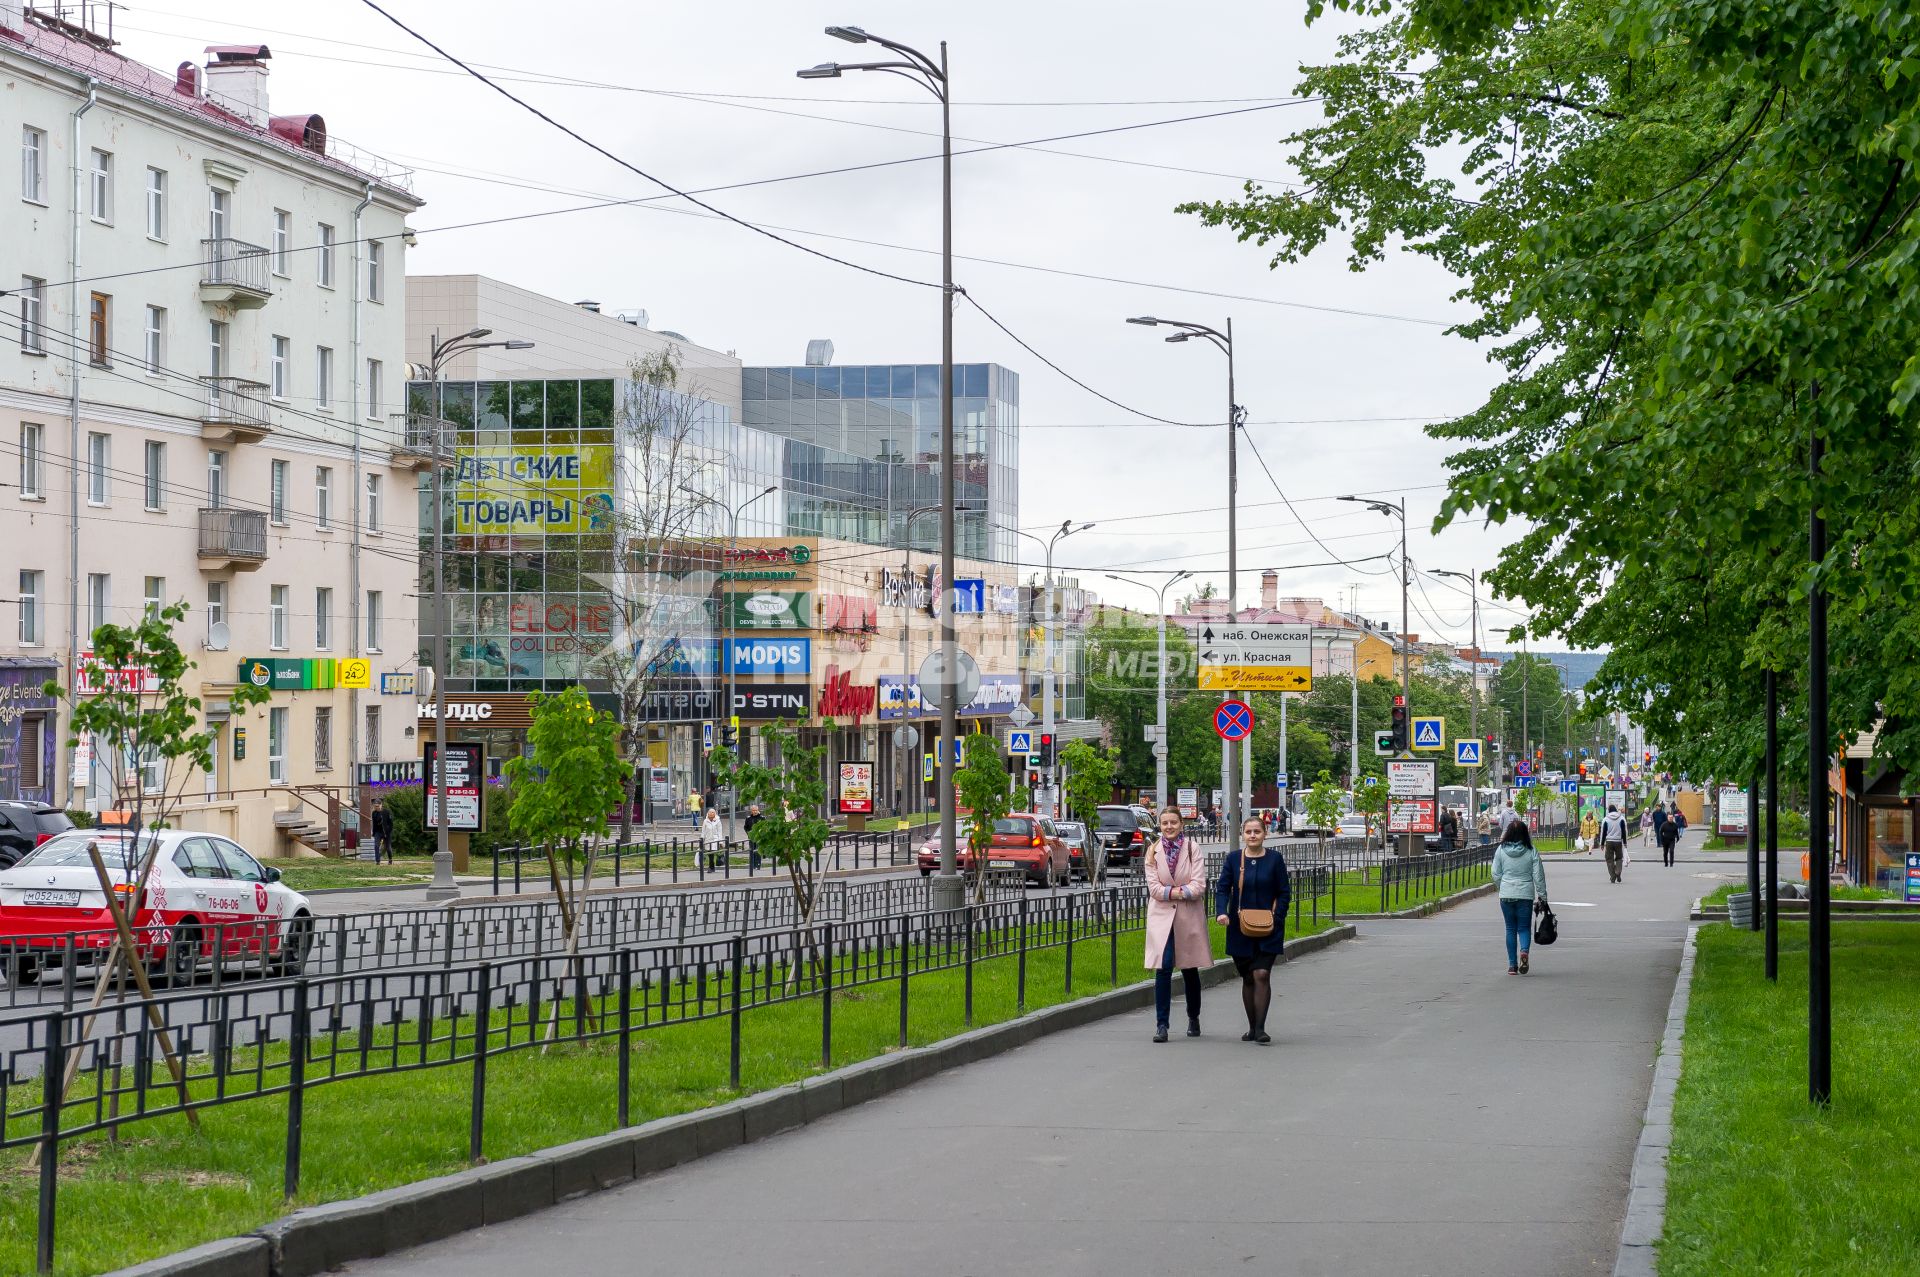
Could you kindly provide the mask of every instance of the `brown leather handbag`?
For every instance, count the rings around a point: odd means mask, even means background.
[[[1236,893],[1236,906],[1235,920],[1244,937],[1258,939],[1273,935],[1276,925],[1275,911],[1271,909],[1249,909],[1240,903],[1243,899],[1246,863],[1247,857],[1242,852],[1238,886]]]

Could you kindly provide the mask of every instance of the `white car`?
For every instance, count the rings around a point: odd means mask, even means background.
[[[1368,824],[1366,816],[1356,813],[1349,813],[1341,817],[1335,834],[1340,837],[1365,837],[1368,832]]]
[[[235,842],[217,835],[185,830],[156,830],[138,838],[115,830],[71,830],[46,841],[0,875],[0,946],[9,956],[9,977],[16,986],[37,979],[46,963],[41,951],[68,947],[67,935],[82,933],[76,947],[83,961],[89,950],[103,951],[113,943],[113,923],[88,848],[97,844],[114,893],[126,903],[148,849],[159,845],[144,897],[129,914],[138,954],[175,984],[188,984],[203,959],[258,956],[280,975],[299,975],[312,948],[315,926],[308,898],[281,883],[279,870],[264,866]]]

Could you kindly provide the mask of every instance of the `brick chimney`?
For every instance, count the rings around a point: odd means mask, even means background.
[[[272,56],[266,45],[249,44],[234,46],[208,46],[205,81],[207,96],[212,102],[256,127],[264,129],[269,123],[266,61]]]
[[[1278,603],[1277,588],[1278,580],[1276,571],[1268,570],[1263,572],[1261,579],[1261,605],[1264,610],[1271,611],[1276,610]]]

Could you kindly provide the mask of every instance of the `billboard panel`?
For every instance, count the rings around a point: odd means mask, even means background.
[[[454,478],[454,530],[457,535],[496,535],[535,536],[610,531],[613,511],[613,449],[610,445],[556,444],[549,443],[463,447],[457,456]]]

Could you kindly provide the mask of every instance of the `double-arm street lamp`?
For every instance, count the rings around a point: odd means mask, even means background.
[[[1228,624],[1237,623],[1237,434],[1244,417],[1244,410],[1237,404],[1235,392],[1234,355],[1231,318],[1226,321],[1224,331],[1203,324],[1144,316],[1130,318],[1125,322],[1145,326],[1167,326],[1177,330],[1164,339],[1170,343],[1180,343],[1198,337],[1215,345],[1227,358],[1228,452],[1227,517],[1228,567],[1226,595]],[[1223,741],[1228,846],[1237,845],[1240,821],[1241,770],[1237,765],[1239,744]],[[1237,699],[1241,693],[1236,689],[1227,689],[1228,697]]]
[[[1054,650],[1055,642],[1052,561],[1054,547],[1061,538],[1096,526],[1090,521],[1076,525],[1065,519],[1058,529],[1048,538],[1003,525],[1004,529],[1027,538],[1042,546],[1045,552],[1045,585],[1043,637],[1044,653],[1042,732],[1050,738],[1055,732]],[[1057,765],[1051,754],[1046,761],[1045,780],[1047,815],[1058,818],[1055,780]]]
[[[460,895],[452,874],[447,797],[444,784],[446,751],[446,684],[448,669],[448,598],[444,583],[444,539],[443,470],[451,459],[446,449],[448,423],[444,416],[443,368],[453,358],[485,347],[518,350],[533,349],[535,342],[524,340],[488,341],[491,329],[477,328],[443,342],[436,332],[430,338],[430,358],[423,370],[434,386],[434,419],[431,425],[433,592],[435,608],[435,640],[433,668],[435,707],[435,760],[429,793],[438,797],[433,816],[435,839],[432,880],[425,893],[428,901],[451,899]]]
[[[828,26],[825,34],[855,44],[874,44],[898,56],[893,60],[862,63],[824,63],[796,72],[801,79],[840,78],[846,71],[871,71],[899,75],[927,89],[941,104],[942,161],[941,416],[940,512],[942,596],[936,603],[941,629],[941,743],[938,753],[940,814],[941,868],[932,883],[931,904],[940,909],[959,908],[964,894],[957,866],[953,775],[957,746],[959,668],[951,594],[955,571],[955,472],[953,335],[952,170],[949,75],[946,44],[942,40],[937,60],[911,47],[872,34],[857,26]]]
[[[1183,570],[1169,577],[1158,589],[1140,581],[1110,573],[1106,574],[1110,579],[1154,590],[1157,597],[1158,627],[1157,695],[1156,740],[1154,744],[1156,787],[1156,813],[1165,809],[1168,797],[1167,685],[1166,614],[1165,600],[1167,589],[1194,574],[1190,571]]]
[[[1400,520],[1401,538],[1402,629],[1399,637],[1401,660],[1402,702],[1405,712],[1409,735],[1407,745],[1411,746],[1412,710],[1410,698],[1410,672],[1409,607],[1410,567],[1407,557],[1407,529],[1405,500],[1396,503],[1368,497],[1345,495],[1338,500],[1362,504],[1377,512]],[[1405,835],[1403,854],[1411,855],[1418,844],[1419,835]]]

